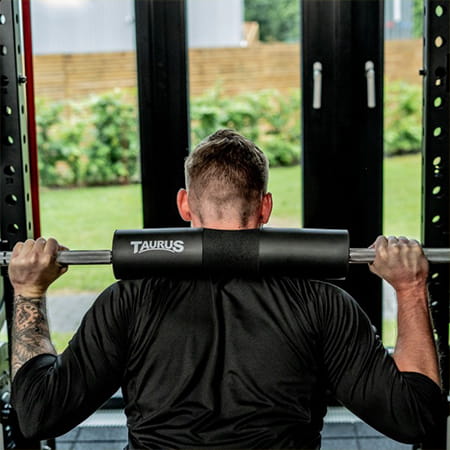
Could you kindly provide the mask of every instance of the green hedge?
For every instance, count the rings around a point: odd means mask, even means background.
[[[54,102],[37,99],[37,132],[41,183],[45,186],[70,186],[124,184],[139,181],[138,124],[135,93],[116,90],[76,102]],[[274,89],[225,97],[218,86],[204,95],[193,99],[190,106],[191,118],[192,146],[196,145],[199,141],[219,128],[234,128],[256,142],[266,153],[272,167],[294,165],[300,162],[301,147],[300,124],[300,89],[284,95]],[[401,83],[386,85],[385,100],[385,150],[387,155],[417,152],[421,145],[421,124],[420,120],[421,88]]]
[[[51,102],[38,99],[36,108],[37,112],[36,118],[39,162],[41,184],[48,186],[124,184],[138,180],[138,143],[136,109],[132,101],[122,91],[114,91],[79,102]]]
[[[299,90],[294,91],[287,95],[283,95],[275,90],[267,90],[256,93],[247,93],[229,97],[222,96],[220,88],[216,88],[201,97],[191,100],[191,114],[192,144],[195,145],[202,139],[220,128],[231,128],[237,130],[250,139],[256,142],[265,152],[272,167],[298,164],[300,160],[301,141],[300,136],[300,97]]]
[[[422,113],[422,90],[420,86],[416,85],[412,85],[402,82],[396,82],[394,83],[387,83],[385,87],[385,99],[384,104],[385,112],[384,143],[385,155],[391,156],[409,153],[416,153],[420,151],[422,139],[422,125],[421,121]]]

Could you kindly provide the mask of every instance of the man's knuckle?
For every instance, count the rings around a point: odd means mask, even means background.
[[[398,255],[401,251],[402,246],[397,243],[395,243],[391,245],[390,250],[390,254],[395,255],[393,256],[398,256]]]
[[[52,264],[54,258],[49,254],[42,254],[39,259],[41,267],[45,267],[49,265]]]
[[[35,253],[31,253],[25,261],[24,259],[24,264],[30,264],[34,265],[38,263],[39,262],[39,258],[37,254]]]

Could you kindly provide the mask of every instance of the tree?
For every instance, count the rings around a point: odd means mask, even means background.
[[[245,0],[245,20],[258,22],[260,27],[260,39],[265,42],[278,41],[286,42],[289,41],[298,41],[300,34],[300,0]]]

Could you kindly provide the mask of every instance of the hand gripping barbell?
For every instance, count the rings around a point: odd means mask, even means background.
[[[169,228],[165,229],[119,230],[114,233],[112,250],[61,251],[56,260],[62,264],[77,265],[112,264],[115,277],[119,279],[137,279],[156,275],[189,276],[203,274],[255,276],[261,274],[286,275],[332,279],[345,279],[349,264],[371,263],[375,255],[374,249],[360,248],[349,248],[349,233],[345,230],[274,228],[235,231],[192,228]],[[446,248],[424,249],[425,255],[431,263],[450,263],[450,249]],[[0,252],[0,266],[8,265],[11,257],[11,252]]]

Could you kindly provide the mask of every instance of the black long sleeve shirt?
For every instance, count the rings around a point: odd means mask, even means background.
[[[101,294],[87,314],[67,349],[59,356],[44,354],[31,359],[18,371],[13,384],[13,401],[23,434],[43,439],[65,433],[92,413],[121,386],[123,391],[131,449],[182,448],[282,448],[311,449],[320,447],[320,433],[326,411],[325,390],[330,389],[342,403],[373,427],[392,438],[406,442],[416,442],[432,431],[438,419],[441,394],[437,384],[421,374],[400,372],[374,332],[366,315],[348,294],[331,284],[294,278],[228,279],[203,279],[183,280],[156,278],[116,283]]]

